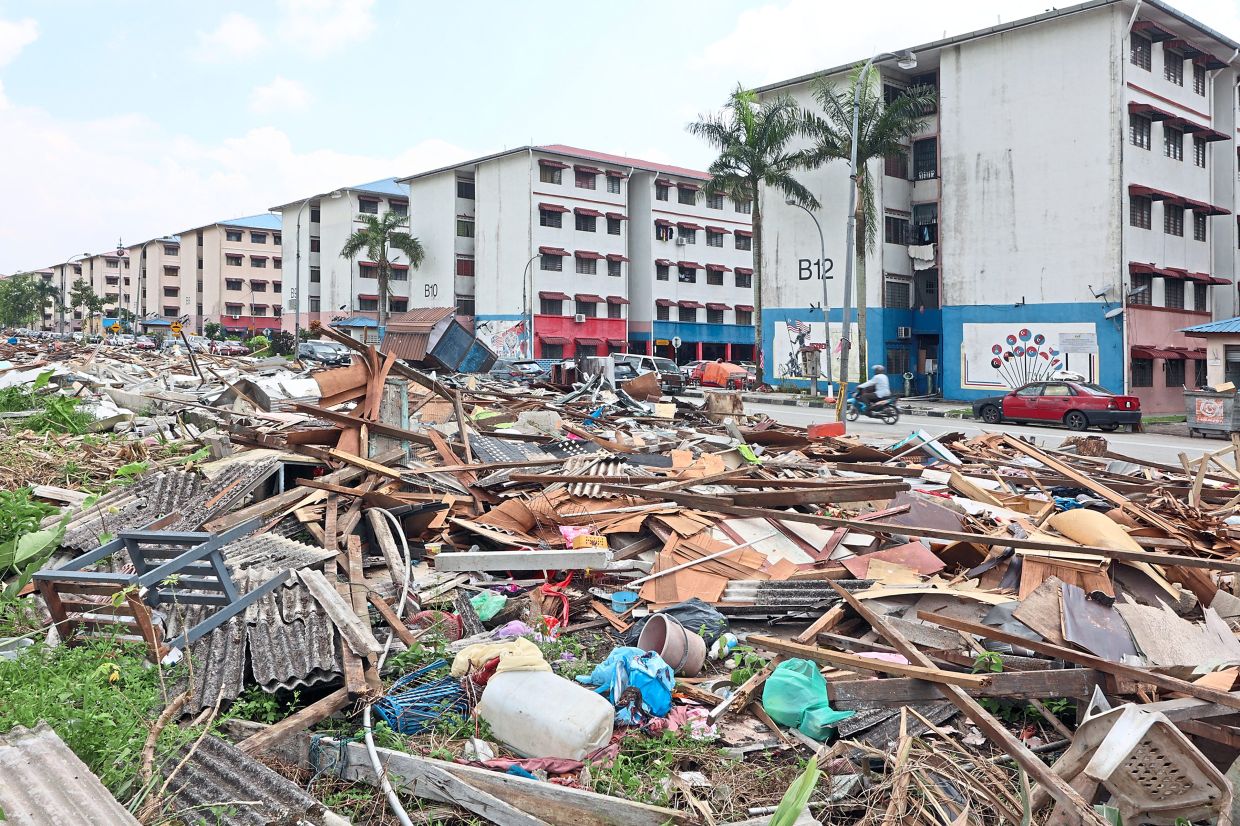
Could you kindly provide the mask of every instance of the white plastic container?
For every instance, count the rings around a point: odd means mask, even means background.
[[[477,708],[480,717],[487,722],[498,740],[524,757],[552,757],[578,759],[608,743],[612,737],[615,709],[607,700],[588,689],[549,671],[496,673],[489,681]]]

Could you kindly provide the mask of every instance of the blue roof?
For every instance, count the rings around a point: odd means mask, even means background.
[[[1240,334],[1240,317],[1214,321],[1181,329],[1181,331],[1191,335],[1220,334]]]
[[[376,319],[369,318],[362,316],[354,316],[348,318],[335,320],[331,322],[331,326],[336,327],[364,328],[377,327],[378,323]]]
[[[399,184],[394,177],[389,177],[384,179],[354,186],[350,188],[354,190],[397,196],[408,196],[409,192],[408,186],[404,184]]]
[[[270,213],[261,214],[229,220],[219,221],[218,224],[251,229],[278,230],[282,227],[281,217]]]

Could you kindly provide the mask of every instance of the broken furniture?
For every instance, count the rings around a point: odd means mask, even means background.
[[[113,540],[57,569],[40,571],[33,577],[63,640],[72,645],[80,628],[92,631],[118,626],[146,642],[152,661],[160,661],[170,648],[182,649],[208,633],[280,585],[289,575],[284,570],[242,596],[224,562],[221,550],[223,546],[254,531],[260,523],[256,518],[219,533],[196,532],[124,531]],[[219,608],[166,643],[152,610],[161,606],[214,606]],[[124,549],[134,569],[133,573],[83,570],[115,555]],[[88,597],[107,597],[105,602],[92,601]]]

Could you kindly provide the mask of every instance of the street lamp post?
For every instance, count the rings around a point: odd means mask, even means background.
[[[833,379],[831,360],[830,356],[829,305],[828,289],[826,273],[826,254],[825,237],[820,223],[812,211],[803,205],[791,199],[787,199],[785,203],[790,206],[798,207],[805,211],[813,221],[817,229],[820,240],[820,257],[819,276],[822,282],[822,310],[824,318],[824,332],[826,375],[828,390]],[[817,384],[817,375],[813,379]]]
[[[527,261],[523,272],[524,308],[527,312],[529,345],[528,354],[528,359],[534,359],[535,344],[534,335],[534,300],[532,263],[541,257],[541,253],[536,253]]]
[[[843,320],[841,340],[839,394],[837,401],[837,418],[843,424],[846,420],[843,414],[846,404],[848,377],[848,359],[851,348],[852,285],[853,285],[858,174],[859,115],[861,98],[869,71],[875,61],[895,58],[900,69],[907,70],[917,67],[917,59],[910,50],[899,53],[883,53],[870,57],[862,67],[855,85],[850,140],[850,179],[845,248],[845,271],[843,295]]]

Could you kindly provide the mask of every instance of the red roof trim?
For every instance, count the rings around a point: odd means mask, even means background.
[[[539,246],[539,253],[543,255],[559,256],[561,257],[568,256],[568,253],[565,249],[549,246]]]
[[[608,261],[619,262],[629,262],[629,259],[622,254],[607,254],[606,257]]]
[[[725,303],[711,302],[706,302],[706,308],[710,310],[727,310],[732,308]]]
[[[754,269],[745,267],[735,267],[735,273],[743,275],[752,275]]]
[[[544,336],[540,335],[539,340],[545,344],[549,344],[560,345],[567,344],[569,340],[567,338],[558,336]]]
[[[577,207],[573,210],[575,214],[590,217],[602,217],[603,213],[595,209],[583,207]]]
[[[659,218],[654,220],[655,226],[666,227],[670,227],[673,225],[671,221],[664,219]]]
[[[669,299],[656,299],[655,303],[657,306],[668,307],[672,306],[675,302]]]
[[[656,178],[654,182],[657,186],[671,187],[675,185],[670,179],[662,178]]]
[[[699,309],[704,308],[705,305],[700,302],[693,300],[681,300],[677,302],[678,307],[690,309]]]
[[[677,226],[679,229],[702,230],[703,228],[702,226],[694,223],[685,221],[680,221],[682,222],[677,222]]]
[[[580,164],[575,164],[574,167],[575,172],[579,173],[595,175],[602,174],[603,170],[592,166]]]
[[[622,296],[609,295],[606,302],[610,304],[627,305],[631,302],[626,298]]]
[[[662,258],[654,260],[657,266],[664,266],[669,267],[674,265],[674,262],[667,259]]]
[[[569,208],[561,205],[551,203],[541,202],[538,206],[540,210],[559,213],[564,213],[569,211]]]
[[[732,231],[727,229],[723,227],[711,225],[706,225],[706,230],[710,232],[724,234],[731,234]]]
[[[702,268],[700,264],[696,262],[686,261],[677,261],[677,266],[688,269],[700,269]]]
[[[677,182],[676,186],[680,189],[685,189],[693,191],[698,191],[702,188],[700,186],[695,184],[684,182]]]
[[[598,260],[603,258],[603,255],[597,252],[584,250],[578,250],[573,253],[576,258],[590,260]]]
[[[734,308],[739,311],[752,312],[754,308],[753,309],[753,305],[737,304]]]
[[[358,294],[357,298],[360,300],[378,300],[378,294]]]
[[[1128,102],[1128,110],[1130,114],[1134,114],[1149,118],[1150,120],[1159,121],[1178,118],[1175,114],[1148,103],[1133,101]]]
[[[540,291],[539,294],[540,299],[555,300],[566,300],[570,297],[563,292],[551,291]]]
[[[753,237],[753,230],[735,229],[735,235],[743,237]]]
[[[731,268],[721,264],[711,264],[709,263],[704,266],[707,271],[718,272],[730,272]]]
[[[604,299],[600,296],[595,294],[575,294],[575,300],[586,303],[604,303]]]
[[[568,164],[553,160],[547,159],[539,159],[538,161],[539,165],[559,169],[563,169],[568,168]]]
[[[616,170],[606,170],[605,174],[609,177],[627,178],[629,174]]]
[[[576,346],[586,345],[587,346],[601,346],[602,342],[601,338],[589,337],[585,337],[581,338],[577,338],[574,342]]]
[[[708,172],[665,164],[646,161],[630,157],[605,153],[559,144],[538,147],[543,150],[591,160],[620,167],[635,167],[660,173],[681,176],[707,181],[710,177]]]
[[[606,217],[610,219],[621,220],[628,220],[628,216],[622,213],[612,212],[606,213]]]

